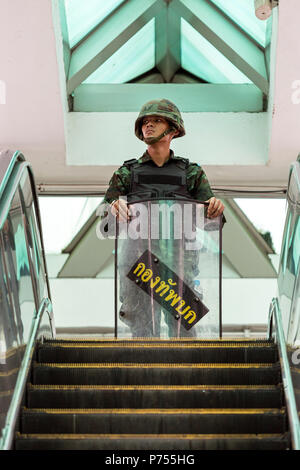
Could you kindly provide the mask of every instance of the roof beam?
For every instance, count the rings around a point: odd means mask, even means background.
[[[164,83],[164,79],[161,73],[155,68],[145,73],[126,83],[135,84],[139,84],[144,83],[142,84],[160,83]]]
[[[163,6],[160,0],[131,0],[122,4],[115,14],[110,16],[107,20],[101,23],[97,29],[76,47],[72,54],[69,73],[69,79],[67,83],[67,91],[69,95],[90,75],[98,68],[147,23],[156,16]]]
[[[153,84],[164,83],[165,81],[161,73],[155,68],[148,72],[126,83],[135,84]],[[191,84],[199,83],[208,83],[202,80],[183,69],[180,68],[175,74],[172,79],[171,83]]]
[[[68,29],[66,17],[65,4],[63,0],[59,0],[58,5],[59,12],[60,18],[61,31],[63,43],[63,53],[65,72],[66,76],[68,76],[71,57],[71,53],[69,41]]]
[[[181,41],[180,37],[181,33],[180,29],[181,25],[180,17],[174,9],[171,1],[168,5],[164,3],[162,8],[156,16],[155,19],[155,61],[157,69],[159,70],[164,78],[165,82],[170,83],[176,72],[181,66]]]
[[[70,252],[69,256],[60,270],[57,276],[58,278],[75,277],[95,278],[99,272],[105,265],[112,254],[114,247],[114,239],[99,239],[97,236],[96,228],[99,221],[97,218],[92,225],[86,224],[86,227],[81,231],[80,236],[75,236],[70,245],[63,252]],[[93,213],[91,220],[95,218]]]
[[[239,28],[229,21],[220,13],[206,0],[199,1],[195,0],[173,0],[172,5],[179,15],[183,18],[229,60],[257,86],[263,93],[268,94],[269,84],[267,79],[265,63],[264,52],[243,34],[241,32]]]
[[[182,112],[261,112],[263,108],[263,100],[262,93],[254,84],[219,84],[193,83],[187,84],[174,83],[168,84],[151,83],[132,84],[83,84],[76,88],[74,95],[74,111],[79,112],[118,112],[127,111],[138,112],[144,102],[151,100],[155,96],[165,96],[177,103]]]
[[[194,75],[187,71],[183,69],[180,69],[175,75],[172,80],[172,83],[176,84],[177,83],[186,84],[207,83],[207,82]]]

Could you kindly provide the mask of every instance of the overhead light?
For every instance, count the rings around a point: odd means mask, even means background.
[[[257,18],[261,20],[265,20],[269,18],[271,16],[272,10],[272,1],[270,0],[254,0],[255,8],[255,14]]]

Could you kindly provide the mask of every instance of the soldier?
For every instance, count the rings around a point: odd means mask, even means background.
[[[188,198],[208,202],[207,218],[215,218],[222,214],[225,208],[222,202],[214,197],[205,173],[199,164],[189,162],[186,158],[175,156],[170,147],[173,138],[178,138],[185,135],[184,124],[179,110],[170,100],[162,99],[149,101],[143,106],[135,123],[135,135],[147,144],[147,151],[138,159],[127,160],[113,175],[103,202],[110,205],[111,212],[121,223],[130,220],[130,203],[142,200],[156,198]],[[129,280],[121,278],[121,300],[123,304],[120,312],[122,321],[130,327],[133,336],[159,336],[160,328],[160,314],[153,315],[153,301],[152,305],[152,315],[149,315],[149,298],[145,295],[141,304],[141,299],[136,300],[135,306]],[[177,336],[182,333],[182,329],[168,313],[166,317],[169,330],[169,336]],[[125,275],[126,270],[123,264],[124,270],[120,269],[120,276]],[[129,256],[133,264],[135,260]],[[190,334],[184,336],[193,336],[192,331]],[[126,201],[121,198],[126,195]],[[154,309],[160,309],[157,304]]]

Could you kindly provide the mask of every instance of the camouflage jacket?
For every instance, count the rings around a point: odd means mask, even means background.
[[[201,166],[195,163],[189,163],[187,170],[187,189],[192,198],[201,201],[205,201],[214,196],[205,173]],[[129,193],[130,189],[131,175],[130,169],[123,164],[119,169],[115,171],[109,183],[109,186],[106,192],[103,202],[109,204],[114,200],[118,199],[120,196],[124,196]],[[138,159],[138,163],[142,165],[145,162],[149,161],[151,158],[147,151]],[[171,149],[169,160],[163,165],[168,165],[168,161],[171,159],[176,159],[181,158],[174,156],[174,153]]]

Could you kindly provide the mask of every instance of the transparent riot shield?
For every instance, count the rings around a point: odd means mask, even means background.
[[[217,338],[221,336],[221,218],[207,219],[207,205],[192,200],[177,200],[141,201],[130,205],[131,216],[127,223],[118,223],[116,246],[116,272],[115,301],[116,331],[117,337],[150,338]]]

